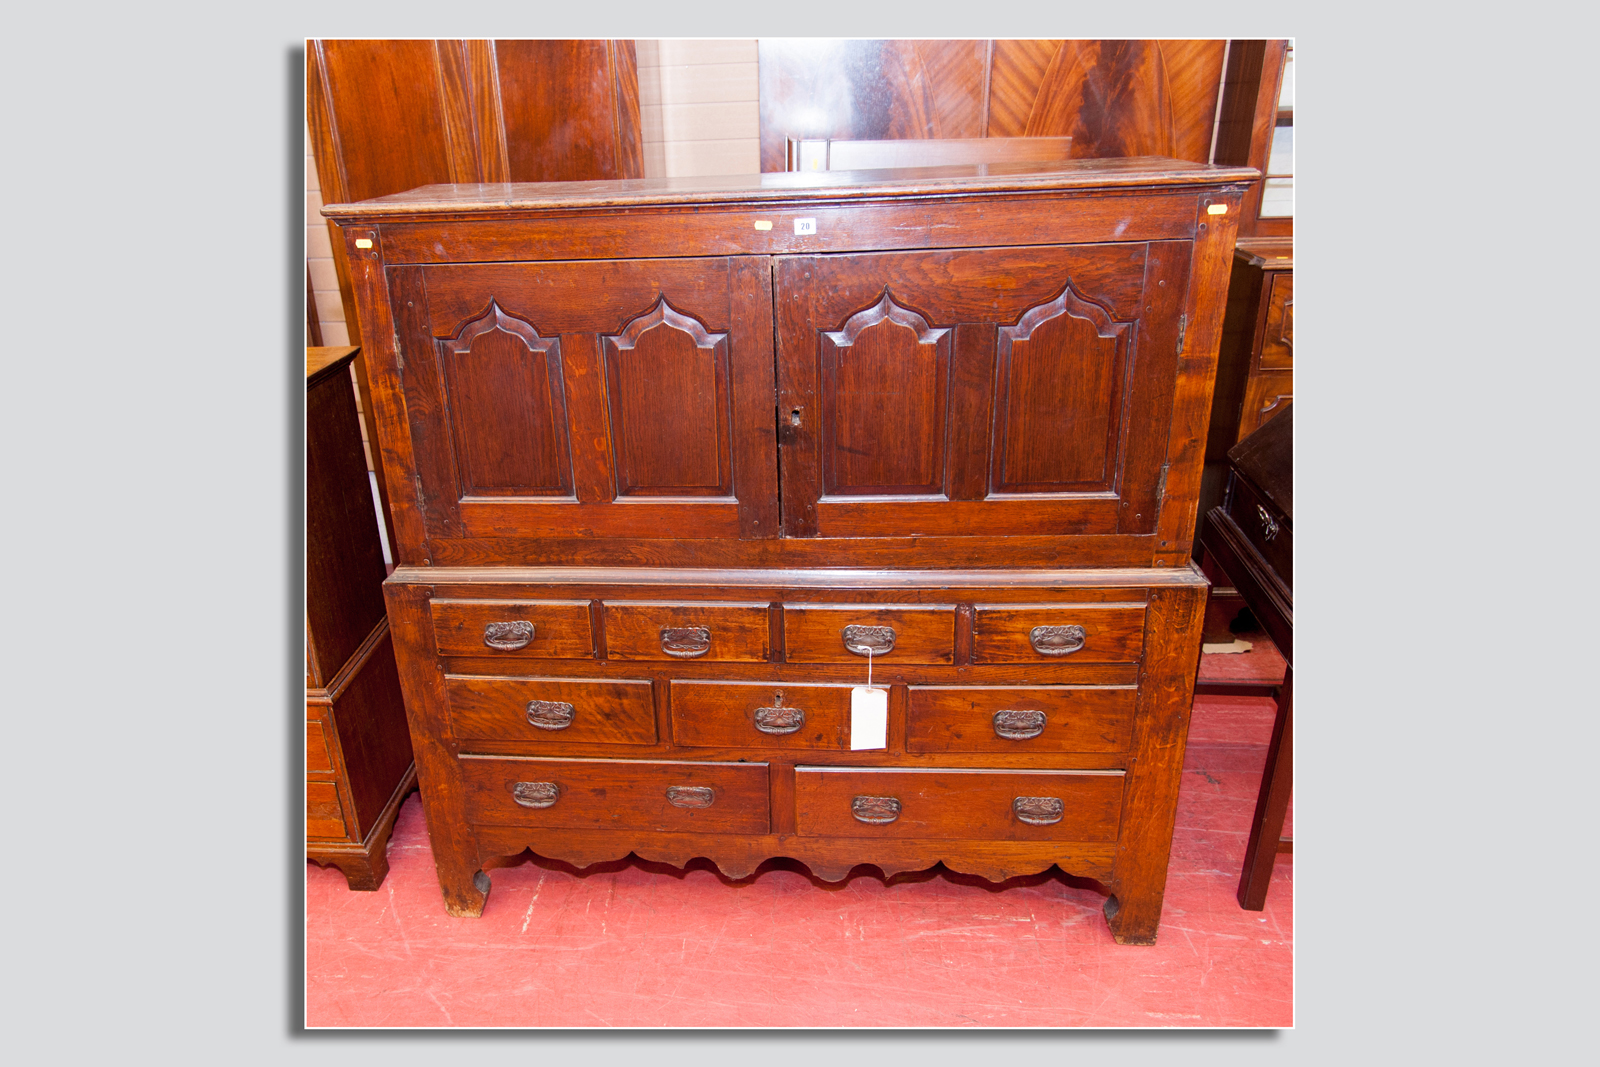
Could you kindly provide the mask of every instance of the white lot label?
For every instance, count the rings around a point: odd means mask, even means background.
[[[886,749],[888,690],[866,687],[853,687],[851,694],[851,750]]]
[[[814,218],[794,219],[794,233],[797,235],[814,235],[816,232],[816,221]]]

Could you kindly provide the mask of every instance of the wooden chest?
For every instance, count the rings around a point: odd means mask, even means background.
[[[770,856],[793,856],[829,880],[864,862],[892,872],[945,864],[996,879],[1060,866],[1106,884],[1112,932],[1123,942],[1152,942],[1158,924],[1206,587],[1189,559],[1223,298],[1241,191],[1254,172],[1146,158],[919,170],[494,186],[438,186],[324,211],[342,227],[371,361],[377,431],[389,477],[400,564],[385,588],[440,881],[451,913],[479,914],[489,887],[484,861],[526,849],[581,865],[634,853],[679,864],[702,855],[739,877]],[[874,685],[889,690],[885,747],[851,751],[851,689],[866,683],[870,650]]]

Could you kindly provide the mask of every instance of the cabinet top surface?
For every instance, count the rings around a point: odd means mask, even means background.
[[[1251,181],[1260,173],[1249,167],[1225,167],[1157,157],[1129,157],[1043,162],[969,165],[865,171],[799,172],[575,182],[438,184],[351,204],[325,205],[323,215],[335,219],[395,219],[436,215],[481,215],[521,211],[761,202],[828,201],[904,196],[1084,190],[1103,188],[1202,186]]]
[[[1293,270],[1293,237],[1258,237],[1238,239],[1235,256],[1249,265],[1269,270]]]

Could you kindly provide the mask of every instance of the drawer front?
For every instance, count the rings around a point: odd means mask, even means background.
[[[621,828],[640,830],[761,834],[770,827],[768,769],[765,763],[733,763],[531,759],[461,758],[468,814],[472,822],[578,829]]]
[[[1270,502],[1256,492],[1252,486],[1235,472],[1230,472],[1230,489],[1227,501],[1227,512],[1249,542],[1283,580],[1284,584],[1292,588],[1293,576],[1292,529]]]
[[[670,686],[673,739],[678,746],[729,748],[744,747],[841,750],[847,747],[851,685],[803,686],[776,684],[763,685],[673,681]]]
[[[877,663],[952,664],[954,659],[955,606],[944,605],[910,608],[878,608],[860,605],[785,605],[784,614],[786,657],[790,663],[861,663],[865,669],[868,653],[847,647],[847,640],[856,648],[875,646],[871,658]]]
[[[328,782],[307,782],[306,787],[307,813],[306,830],[308,837],[321,838],[348,838],[336,784]]]
[[[796,767],[797,832],[802,836],[877,837],[924,839],[1051,840],[1082,842],[1116,841],[1123,789],[1122,771],[1068,772],[932,769],[928,770]]]
[[[580,601],[433,600],[430,604],[438,652],[443,656],[500,656],[549,659],[593,658],[594,646],[588,602]]]
[[[306,721],[306,771],[311,772],[331,772],[333,768],[330,750],[327,743],[323,725],[320,721]]]
[[[658,661],[687,660],[719,662],[766,662],[770,657],[768,604],[727,603],[607,602],[604,607],[608,658],[617,660]]]
[[[911,753],[957,752],[962,753],[1104,753],[1125,751],[1130,747],[1137,694],[1137,688],[1037,687],[942,687],[910,686],[906,748]]]
[[[1086,604],[982,605],[975,605],[973,648],[973,663],[1091,662],[1104,663],[1137,662],[1142,652],[1145,609],[1143,605],[1114,604]]]
[[[458,739],[521,740],[538,744],[581,743],[620,744],[655,744],[657,735],[652,688],[650,681],[552,678],[518,678],[446,675],[446,685],[452,734]]]
[[[1292,338],[1293,326],[1292,273],[1279,273],[1272,278],[1260,356],[1260,366],[1264,369],[1293,370]]]

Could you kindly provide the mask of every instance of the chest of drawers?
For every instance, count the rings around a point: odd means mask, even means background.
[[[1157,933],[1206,586],[1188,559],[1235,216],[1248,171],[1149,159],[713,179],[439,187],[324,210],[342,227],[372,365],[375,413],[401,558],[385,592],[445,906],[454,914],[479,914],[489,888],[484,861],[526,849],[581,865],[634,855],[679,864],[702,855],[736,878],[773,856],[798,858],[825,880],[868,862],[887,872],[946,866],[997,880],[1058,865],[1106,885],[1111,930],[1120,942],[1150,943]],[[889,691],[886,746],[851,750],[850,690],[867,682],[869,651],[874,685]]]

